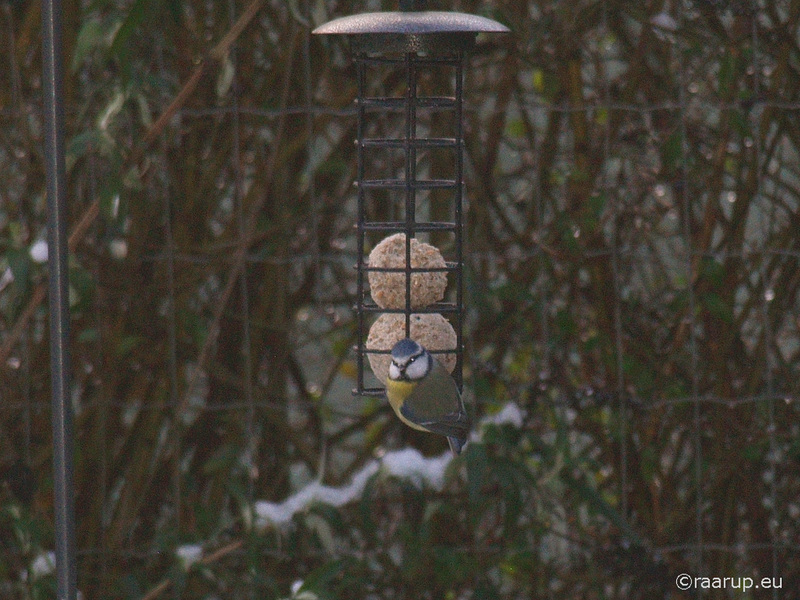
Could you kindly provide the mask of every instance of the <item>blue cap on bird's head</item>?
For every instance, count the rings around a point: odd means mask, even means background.
[[[422,351],[422,347],[415,341],[409,338],[404,338],[395,344],[391,352],[392,358],[397,359],[417,355]]]

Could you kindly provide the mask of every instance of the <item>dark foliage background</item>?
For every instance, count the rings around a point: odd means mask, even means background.
[[[468,184],[467,387],[476,420],[511,401],[525,411],[523,426],[491,426],[452,464],[443,490],[380,474],[371,479],[362,499],[339,508],[312,503],[284,527],[252,527],[255,500],[282,501],[318,475],[325,485],[345,486],[364,465],[389,449],[411,446],[432,457],[444,451],[441,439],[404,428],[381,400],[353,399],[354,169],[354,74],[342,42],[310,37],[311,27],[336,16],[395,7],[384,1],[267,0],[225,53],[212,51],[249,7],[244,0],[172,1],[65,1],[70,229],[89,214],[89,226],[71,256],[79,585],[84,598],[689,598],[674,585],[676,575],[782,577],[782,590],[752,590],[752,598],[795,598],[800,585],[800,422],[798,418],[800,137],[798,3],[786,1],[438,2],[431,6],[486,15],[510,26],[513,36],[480,39],[466,76]],[[47,318],[35,294],[46,275],[40,252],[46,226],[40,108],[40,3],[2,0],[0,18],[0,270],[0,596],[43,599],[54,594],[45,556],[52,547],[51,460]],[[189,82],[196,84],[167,121],[157,120]],[[187,567],[181,554],[202,545],[204,560]],[[728,598],[728,590],[708,590],[705,598]],[[380,85],[398,86],[389,72]]]

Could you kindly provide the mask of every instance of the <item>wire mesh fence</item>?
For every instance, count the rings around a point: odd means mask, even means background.
[[[395,7],[377,2],[225,2],[158,6],[145,2],[65,5],[67,160],[70,203],[70,266],[78,584],[84,598],[281,598],[299,594],[295,581],[320,597],[729,598],[736,587],[679,587],[676,576],[773,578],[781,587],[751,589],[753,598],[792,599],[800,588],[798,362],[798,196],[797,7],[791,2],[566,3],[460,2],[433,7],[489,15],[512,28],[511,39],[480,39],[466,69],[465,390],[479,433],[438,484],[427,475],[362,477],[376,461],[390,474],[392,451],[410,446],[432,461],[444,451],[439,439],[403,428],[380,398],[354,398],[355,191],[356,74],[344,43],[311,38],[311,28],[334,16]],[[46,236],[37,7],[7,1],[2,4],[0,91],[0,457],[0,595],[14,599],[52,596],[52,496],[49,353],[42,242]],[[288,523],[265,522],[258,508],[296,498],[298,510]],[[341,492],[326,502],[299,502],[315,482]],[[506,424],[486,423],[511,402],[520,412]],[[403,84],[389,68],[378,83],[390,90]]]

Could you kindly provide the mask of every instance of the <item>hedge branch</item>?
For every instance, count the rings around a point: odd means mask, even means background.
[[[205,73],[222,62],[230,51],[232,44],[250,23],[263,5],[264,0],[252,0],[230,29],[194,69],[189,78],[169,105],[147,131],[138,147],[125,161],[121,172],[126,173],[131,169],[138,167],[148,149],[161,134],[176,112],[183,107],[194,92]],[[40,282],[34,289],[30,299],[12,328],[9,335],[0,347],[0,365],[5,363],[39,305],[45,300],[47,287],[46,282]],[[68,252],[73,252],[85,236],[89,228],[99,214],[100,204],[97,197],[87,208],[68,238]]]

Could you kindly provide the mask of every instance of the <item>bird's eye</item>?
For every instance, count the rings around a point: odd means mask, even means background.
[[[417,357],[415,356],[416,357],[411,357],[409,361],[409,364],[414,362],[415,361]]]

